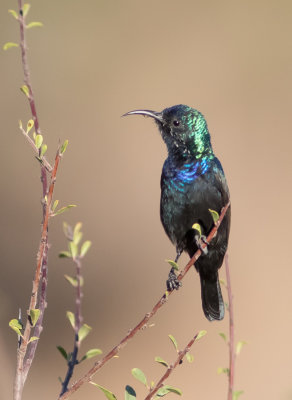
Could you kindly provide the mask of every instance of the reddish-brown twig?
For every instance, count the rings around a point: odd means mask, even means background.
[[[40,311],[40,315],[34,328],[34,336],[39,337],[42,330],[42,324],[43,316],[46,305],[47,275],[48,232],[48,225],[56,176],[60,159],[62,155],[58,148],[53,169],[44,157],[42,157],[41,164],[41,172],[42,194],[43,199],[42,206],[43,214],[41,238],[37,256],[37,263],[29,307],[27,313],[28,317],[31,311],[37,307]],[[17,361],[16,374],[14,384],[14,400],[20,400],[22,396],[22,390],[36,350],[38,340],[29,343],[32,327],[30,319],[27,318],[22,338],[17,351]],[[24,83],[27,88],[27,94],[35,129],[37,134],[41,134],[39,123],[30,76],[29,67],[27,57],[27,49],[25,33],[26,25],[23,10],[23,0],[18,0],[18,19],[20,30],[20,44],[22,63],[24,78]],[[25,134],[27,140],[39,157],[41,150],[37,148],[31,139],[21,127],[21,131]],[[48,188],[48,171],[50,174],[50,184]]]
[[[168,367],[165,373],[161,378],[157,384],[150,392],[145,398],[144,400],[151,400],[153,397],[157,392],[163,385],[165,381],[173,371],[180,363],[183,358],[190,349],[197,337],[198,335],[197,333],[190,341],[184,349],[184,350],[179,352],[176,360],[173,364]]]
[[[227,284],[228,300],[229,322],[229,364],[228,383],[229,381],[228,388],[228,400],[232,400],[234,383],[235,361],[234,338],[234,321],[233,302],[233,298],[231,286],[230,271],[229,266],[228,253],[225,256],[225,262],[226,274]]]
[[[47,247],[47,231],[54,188],[59,162],[62,154],[58,151],[55,160],[55,162],[52,173],[48,196],[46,202],[46,211],[42,229],[41,238],[37,258],[37,265],[33,282],[33,286],[29,305],[28,314],[29,315],[31,310],[35,309],[36,307],[41,277],[41,269],[43,265],[44,257],[46,255]],[[16,400],[21,399],[22,391],[33,357],[31,356],[26,359],[24,365],[24,359],[26,355],[32,328],[31,321],[27,319],[20,345],[17,352],[17,366],[14,387],[14,399]]]
[[[128,334],[122,339],[120,343],[113,348],[103,359],[95,363],[91,369],[81,378],[74,384],[71,387],[66,393],[59,397],[59,400],[65,400],[85,383],[90,381],[96,372],[107,362],[114,357],[127,342],[134,337],[137,332],[147,324],[151,317],[162,307],[166,300],[173,292],[166,292],[168,293],[163,295],[150,312],[145,315],[145,316],[133,329],[129,330]],[[216,234],[219,227],[230,205],[230,201],[222,210],[219,218],[216,224],[211,231],[207,238],[207,241],[209,244]],[[189,270],[199,258],[201,254],[201,250],[197,250],[197,251],[185,267],[178,276],[177,280],[181,281],[186,274]],[[206,245],[203,242],[202,246],[203,250]]]

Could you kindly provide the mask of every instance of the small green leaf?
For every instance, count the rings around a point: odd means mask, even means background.
[[[77,207],[77,205],[72,205],[74,204],[70,205],[60,208],[58,211],[57,210],[54,214],[54,216],[62,214],[64,212],[69,210],[70,208]]]
[[[163,387],[159,389],[156,394],[155,399],[158,398],[163,397],[170,392],[164,387]]]
[[[39,340],[39,338],[35,336],[33,336],[29,339],[28,343],[31,343],[32,341]]]
[[[88,251],[91,246],[92,242],[88,240],[89,241],[86,241],[82,244],[80,253],[80,257],[84,257]]]
[[[168,336],[172,342],[177,352],[178,352],[178,347],[177,342],[173,335],[169,334]]]
[[[89,334],[92,329],[93,328],[86,324],[83,324],[79,330],[78,333],[78,337],[80,343],[88,334]]]
[[[12,9],[9,9],[8,12],[16,19],[18,19],[18,15],[16,11]]]
[[[63,222],[63,231],[66,237],[69,238],[71,239],[69,240],[73,240],[73,235],[71,226],[66,222]]]
[[[142,370],[141,370],[138,368],[133,368],[131,372],[134,377],[135,378],[147,387],[148,387],[147,380],[145,375]]]
[[[220,334],[219,332],[219,334],[226,343],[226,341],[227,339],[225,334],[221,332]]]
[[[34,125],[34,120],[32,119],[30,119],[27,123],[26,133],[28,134]]]
[[[239,397],[241,395],[245,392],[241,390],[239,391],[234,391],[232,394],[232,400],[237,400]]]
[[[242,349],[243,345],[245,345],[248,343],[244,341],[239,341],[236,346],[236,355],[239,355]]]
[[[19,44],[12,42],[8,42],[3,45],[3,50],[5,51],[13,47],[19,47]]]
[[[102,354],[102,350],[98,349],[90,349],[92,350],[88,350],[85,354],[80,361],[81,363],[84,360],[89,359],[98,355]]]
[[[209,210],[210,212],[215,225],[216,225],[219,219],[219,215],[217,211],[210,209]]]
[[[22,336],[21,329],[22,331],[23,327],[21,323],[17,319],[14,319],[10,320],[9,324],[10,328],[12,328],[18,335]]]
[[[224,373],[228,375],[229,373],[229,368],[224,368],[220,367],[217,369],[217,373],[220,374]]]
[[[65,140],[62,146],[61,145],[60,154],[64,154],[65,150],[66,151],[68,144],[68,140]]]
[[[34,140],[36,140],[36,132],[33,132],[33,136],[32,134]]]
[[[71,253],[71,254],[74,260],[78,255],[78,249],[77,245],[73,242],[69,242],[69,246]]]
[[[169,393],[171,392],[177,394],[181,396],[182,395],[182,391],[180,389],[172,387],[173,386],[165,385],[157,391],[156,396],[157,397],[163,397]]]
[[[67,281],[74,287],[77,287],[78,283],[77,278],[73,277],[70,276],[65,274],[64,276]]]
[[[52,211],[54,211],[58,205],[59,201],[60,200],[55,200],[52,207]]]
[[[73,237],[76,233],[80,232],[80,231],[82,227],[82,222],[78,222],[74,227],[73,233]]]
[[[38,150],[40,148],[43,142],[43,136],[41,134],[37,134],[35,140],[35,144]]]
[[[136,399],[136,394],[135,390],[130,386],[128,384],[125,388],[125,400],[132,400]]]
[[[193,363],[194,359],[194,356],[192,354],[188,353],[186,354],[186,358],[189,363]]]
[[[24,5],[23,3],[22,12],[23,16],[26,17],[30,9],[31,5],[29,3],[25,3]]]
[[[90,383],[99,388],[105,395],[108,400],[117,400],[116,396],[110,391],[107,389],[98,384],[94,383],[95,382],[90,381]]]
[[[178,271],[179,269],[179,268],[178,264],[174,261],[169,259],[170,260],[166,259],[168,260],[164,260],[175,270]]]
[[[73,231],[73,240],[75,243],[82,227],[82,223],[80,222],[76,223],[76,224]]]
[[[74,234],[73,238],[73,242],[77,245],[79,244],[83,236],[83,233],[81,232],[76,232],[78,233]]]
[[[68,251],[63,251],[61,252],[60,252],[58,256],[60,257],[58,258],[70,258],[72,257],[70,252]]]
[[[40,157],[41,159],[43,157],[46,152],[48,147],[47,144],[43,144],[41,148]]]
[[[23,85],[20,89],[29,99],[30,94],[29,96],[29,88],[25,85]]]
[[[26,26],[27,29],[30,29],[34,27],[43,27],[43,23],[39,22],[32,22],[27,25]]]
[[[75,328],[75,317],[74,313],[73,313],[69,311],[67,311],[66,315],[69,320],[71,325],[73,328],[74,330]]]
[[[78,285],[78,281],[76,277],[72,277],[68,275],[65,274],[64,276],[67,281],[74,287],[77,287]],[[83,277],[80,277],[80,286],[83,286],[84,282],[84,281]],[[71,258],[71,255],[70,256]]]
[[[37,321],[39,318],[40,314],[40,310],[38,309],[32,309],[31,308],[29,316],[30,314],[31,323],[33,327],[35,326]]]
[[[167,362],[165,361],[160,357],[155,357],[155,361],[159,363],[168,368],[169,366]]]
[[[68,360],[68,356],[66,351],[65,350],[62,346],[57,346],[57,348],[61,354],[65,359],[66,360]]]
[[[201,227],[198,223],[196,223],[192,225],[192,229],[196,230],[199,234],[199,238],[200,237],[202,236]]]
[[[200,339],[207,334],[207,331],[206,330],[203,330],[199,331],[199,332],[195,340],[196,340],[196,341]]]
[[[171,392],[181,396],[182,395],[182,391],[178,388],[173,387],[169,385],[165,385],[164,387],[166,388]]]

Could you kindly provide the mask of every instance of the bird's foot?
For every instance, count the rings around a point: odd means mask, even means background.
[[[172,268],[169,273],[169,274],[168,278],[166,282],[168,292],[169,291],[173,291],[174,289],[178,290],[182,285],[182,284],[177,278],[177,276],[175,272],[174,268]]]
[[[208,254],[208,250],[207,246],[209,245],[209,241],[208,243],[207,238],[205,235],[198,236],[200,235],[195,235],[195,240],[198,247],[202,252],[205,256],[206,255]],[[202,244],[206,244],[207,245],[203,247]]]

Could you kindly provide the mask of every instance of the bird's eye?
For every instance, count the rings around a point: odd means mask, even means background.
[[[178,126],[180,125],[180,122],[177,120],[173,120],[173,125],[177,127]]]

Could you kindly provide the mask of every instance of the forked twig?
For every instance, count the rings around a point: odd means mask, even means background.
[[[198,334],[196,334],[190,341],[184,349],[184,350],[179,352],[176,360],[173,364],[168,367],[165,373],[161,378],[157,384],[150,392],[145,398],[144,400],[151,400],[161,387],[163,387],[164,382],[170,375],[173,371],[181,362],[183,358],[189,351],[191,347],[197,338]]]

